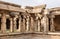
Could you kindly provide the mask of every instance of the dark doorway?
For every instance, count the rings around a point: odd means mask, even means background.
[[[9,30],[10,28],[10,20],[8,19],[6,19],[6,29]]]
[[[50,28],[50,23],[51,19],[49,17],[49,32],[50,30],[51,26]]]
[[[56,31],[60,31],[60,15],[56,15],[54,19],[54,23],[55,29]]]
[[[16,24],[16,29],[19,29],[19,19],[17,17]]]

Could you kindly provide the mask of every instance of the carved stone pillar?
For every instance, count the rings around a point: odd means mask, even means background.
[[[34,32],[34,20],[32,16],[31,18],[31,22],[30,31],[33,32]]]
[[[40,29],[41,25],[40,24],[40,20],[38,18],[37,22],[38,20],[38,32],[40,32]]]
[[[44,15],[43,19],[44,18],[43,22],[44,20],[44,34],[47,34],[49,29],[48,28],[48,19],[47,15]]]
[[[27,17],[23,16],[23,23],[22,32],[25,32],[26,30],[26,22],[25,18]]]
[[[17,14],[13,19],[13,20],[14,32],[16,31],[17,25],[16,27],[17,22],[16,24],[17,16]]]
[[[14,29],[14,33],[16,30],[16,18],[14,18],[13,20],[14,24],[13,22]]]
[[[35,24],[35,31],[38,31],[38,17],[36,15]]]
[[[19,16],[19,30],[21,33],[21,16]]]
[[[35,33],[38,29],[37,30],[38,26],[37,28],[38,24],[37,25],[38,21],[36,20],[35,20]]]
[[[43,26],[44,24],[44,34],[48,34],[49,28],[49,22],[48,17],[49,13],[48,9],[45,9],[44,12],[44,18],[43,16],[44,20],[43,19],[44,23]]]
[[[13,32],[13,20],[14,19],[10,18],[10,32]]]
[[[2,15],[1,19],[2,17],[1,22],[1,32],[4,33],[6,32],[6,13],[2,13]]]
[[[26,31],[29,31],[29,16],[27,16],[26,21]]]
[[[54,22],[54,15],[52,15],[52,17],[50,19],[50,31],[55,31]]]

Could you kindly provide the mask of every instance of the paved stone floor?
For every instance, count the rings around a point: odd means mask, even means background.
[[[50,35],[22,35],[20,36],[10,36],[4,37],[0,37],[0,39],[60,39],[60,36],[56,36]]]

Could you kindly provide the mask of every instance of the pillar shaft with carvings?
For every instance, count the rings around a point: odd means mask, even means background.
[[[47,15],[44,15],[44,21],[43,19],[44,23],[44,33],[47,34],[49,29],[48,28],[48,19]]]
[[[52,17],[50,19],[50,31],[55,31],[54,22],[54,15],[52,15]]]
[[[25,16],[23,16],[23,23],[22,32],[25,32],[26,30],[26,23]]]
[[[40,29],[41,25],[40,24],[40,20],[38,18],[37,22],[38,20],[38,32],[40,32]]]
[[[43,19],[44,23],[44,34],[48,34],[49,28],[49,22],[48,17],[49,13],[48,9],[45,9],[44,12],[44,18],[43,16],[44,20]]]
[[[16,31],[16,18],[13,19],[13,20],[14,32]]]
[[[26,21],[26,31],[29,31],[29,16],[27,16]]]
[[[2,13],[1,25],[1,32],[4,33],[6,32],[6,13]]]
[[[30,31],[33,32],[34,32],[34,20],[32,16],[31,18],[31,22]]]
[[[38,27],[36,26],[38,26],[38,22],[39,21],[35,20],[35,31],[38,31]]]
[[[13,20],[14,19],[10,18],[10,32],[13,32]]]
[[[13,24],[14,30],[13,28],[14,32],[15,32],[17,28],[17,24],[16,26],[17,22],[16,21],[18,16],[16,14],[15,17],[13,19]]]
[[[21,33],[21,14],[19,17],[19,30]]]

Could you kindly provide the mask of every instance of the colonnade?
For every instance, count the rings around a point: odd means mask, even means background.
[[[32,32],[33,33],[34,32],[44,32],[45,34],[48,33],[49,29],[49,22],[48,24],[49,20],[48,22],[48,16],[46,15],[42,16],[42,18],[37,16],[33,17],[34,16],[31,16],[30,12],[28,16],[28,14],[26,15],[21,15],[24,13],[19,14],[21,13],[17,14],[17,12],[14,16],[15,11],[13,14],[13,15],[9,13],[2,12],[4,13],[1,13],[1,31],[2,33],[6,33],[7,28],[6,27],[6,23],[7,15],[6,17],[7,13],[9,15],[10,24],[10,28],[9,31],[12,32]],[[52,23],[51,25],[51,31],[55,31],[52,29],[55,27],[52,27],[53,26],[53,19],[51,19],[51,23]],[[17,27],[17,22],[16,21],[18,18],[18,30]],[[42,27],[43,27],[43,31],[42,31]],[[34,13],[34,15],[35,15],[35,14]],[[29,15],[30,15],[30,16],[29,17]]]

